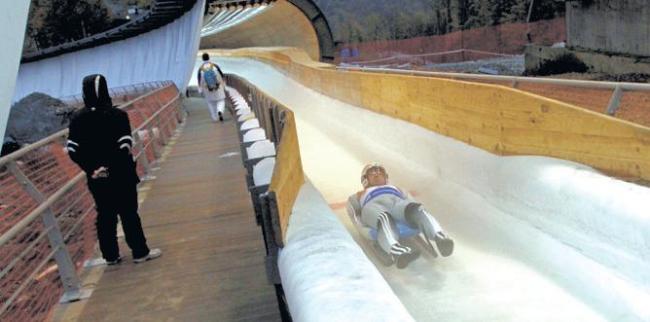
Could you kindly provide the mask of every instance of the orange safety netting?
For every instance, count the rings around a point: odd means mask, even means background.
[[[372,64],[405,63],[420,64],[456,62],[499,57],[502,54],[515,55],[522,54],[526,44],[549,45],[566,40],[566,27],[565,18],[559,18],[528,23],[511,23],[452,32],[447,34],[398,40],[384,40],[345,44],[338,47],[342,54],[337,58],[337,62],[352,63],[358,62],[365,65]]]

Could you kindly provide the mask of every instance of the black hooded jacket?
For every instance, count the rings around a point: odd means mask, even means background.
[[[113,106],[110,98],[106,81],[102,75],[95,74],[87,76],[83,79],[83,96],[85,107],[74,113],[69,126],[69,134],[66,148],[71,159],[80,166],[87,175],[89,182],[96,182],[100,181],[122,183],[135,183],[139,182],[131,151],[134,141],[131,135],[131,129],[127,113]],[[91,179],[93,172],[102,166],[108,168],[108,178]]]

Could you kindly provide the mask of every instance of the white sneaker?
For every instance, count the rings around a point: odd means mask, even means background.
[[[106,265],[111,266],[120,264],[122,262],[122,258],[120,257],[116,258],[118,259],[112,260],[110,261],[106,260]]]
[[[159,257],[162,255],[162,251],[159,248],[155,248],[150,250],[149,254],[146,255],[146,256],[135,259],[134,257],[133,262],[136,264],[141,263],[158,258]]]

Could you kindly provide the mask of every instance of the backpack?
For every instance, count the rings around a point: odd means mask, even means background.
[[[217,75],[218,67],[215,65],[211,63],[206,63],[200,68],[203,72],[203,78],[207,87],[209,91],[213,91],[219,88],[220,84]]]

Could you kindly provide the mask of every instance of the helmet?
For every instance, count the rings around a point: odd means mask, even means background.
[[[371,163],[370,163],[365,166],[364,167],[361,174],[361,183],[365,189],[368,185],[367,175],[370,170],[375,169],[380,169],[385,175],[387,181],[388,179],[388,175],[384,167],[380,163],[375,162]]]

